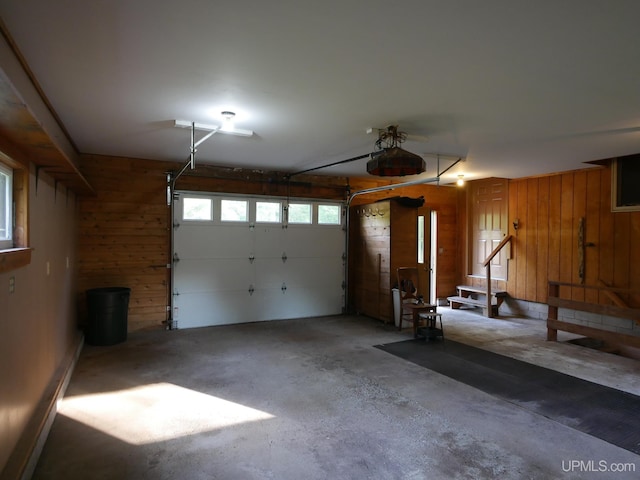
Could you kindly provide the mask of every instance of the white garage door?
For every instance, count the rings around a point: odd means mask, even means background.
[[[344,306],[344,257],[345,241],[343,205],[339,203],[262,197],[248,197],[177,192],[174,202],[173,266],[173,289],[172,322],[174,328],[183,328],[339,314]]]

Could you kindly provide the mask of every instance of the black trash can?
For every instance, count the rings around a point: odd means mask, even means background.
[[[126,341],[127,333],[128,308],[131,289],[126,287],[107,287],[87,290],[86,294],[87,298],[88,316],[85,332],[85,342],[91,345],[102,346],[112,345]]]

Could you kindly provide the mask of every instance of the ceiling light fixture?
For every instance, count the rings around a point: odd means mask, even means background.
[[[230,111],[222,111],[221,114],[224,120],[223,119],[222,125],[219,129],[223,132],[232,132],[234,129],[234,124],[233,120],[235,116],[235,113]]]
[[[375,145],[379,149],[371,154],[371,159],[367,163],[367,173],[379,176],[402,176],[419,174],[424,172],[426,167],[424,159],[420,156],[407,151],[397,146],[406,140],[407,135],[403,132],[398,132],[397,126],[390,126],[385,130],[379,130],[379,137]]]
[[[185,128],[194,128],[197,130],[211,132],[218,132],[224,134],[239,136],[250,137],[254,135],[254,132],[250,130],[246,130],[235,128],[232,123],[230,125],[223,122],[223,125],[216,125],[197,123],[181,120],[174,120],[174,127]],[[236,115],[231,112],[222,112],[225,113],[231,113]]]
[[[461,173],[459,176],[458,174],[458,179],[456,183],[457,183],[458,186],[463,186],[465,182],[463,173],[462,175]]]
[[[253,131],[234,128],[232,121],[236,114],[229,111],[223,111],[222,114],[225,119],[225,123],[221,126],[213,125],[199,124],[195,122],[190,122],[182,120],[174,120],[174,126],[181,128],[189,128],[191,131],[190,156],[187,162],[177,174],[173,172],[169,172],[167,179],[167,203],[171,204],[172,193],[175,187],[176,180],[184,173],[187,168],[195,169],[195,155],[197,151],[197,147],[216,133],[221,133],[248,137],[253,136]],[[196,130],[206,131],[206,134],[196,141]]]

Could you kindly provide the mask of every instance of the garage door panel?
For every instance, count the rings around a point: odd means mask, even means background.
[[[182,259],[175,268],[174,276],[175,290],[196,292],[228,290],[230,287],[236,290],[247,291],[252,283],[254,276],[252,270],[246,267],[248,260],[226,259],[186,259]]]
[[[224,228],[216,226],[200,227],[184,227],[180,226],[174,234],[174,244],[182,251],[196,256],[202,254],[209,256],[247,256],[252,248],[252,239],[248,229],[235,227],[229,228]]]
[[[288,257],[308,257],[311,250],[314,256],[328,256],[335,255],[338,251],[340,256],[344,250],[344,233],[341,229],[333,228],[326,228],[321,226],[316,228],[304,227],[291,227],[286,230],[286,238],[285,245]]]
[[[315,287],[328,284],[333,282],[341,286],[343,275],[343,264],[341,259],[321,258],[296,258],[287,260],[287,269],[285,272],[285,283],[295,282],[302,286]]]
[[[207,247],[215,252],[218,257],[247,257],[252,251],[254,247],[253,242],[253,236],[248,226],[239,226],[233,225],[229,226],[222,225],[211,228],[214,234],[211,242]]]
[[[344,249],[344,230],[314,225],[283,228],[281,224],[255,224],[254,219],[242,224],[222,222],[217,218],[200,223],[175,220],[182,225],[174,230],[173,249],[179,259],[172,270],[174,283],[173,312],[178,314],[173,323],[181,328],[339,314],[344,303],[342,287],[344,272],[342,256]],[[224,196],[211,194],[215,205]]]
[[[281,258],[284,250],[283,239],[283,228],[279,225],[266,227],[262,226],[256,226],[253,233],[254,237],[253,241],[254,247],[254,252],[256,257],[275,258]]]
[[[175,285],[179,285],[180,290],[194,292],[200,292],[209,291],[222,288],[218,281],[217,277],[211,276],[211,271],[214,270],[214,263],[212,260],[206,261],[199,260],[183,259],[174,268],[174,281]]]
[[[279,288],[270,288],[268,289],[262,289],[256,292],[256,298],[259,302],[260,313],[259,318],[261,320],[271,320],[293,318],[289,316],[289,311],[286,299],[286,294]]]
[[[342,307],[343,303],[342,290],[339,288],[320,289],[316,288],[302,288],[298,286],[288,287],[281,303],[286,304],[286,318],[313,317],[327,315],[334,315],[342,313]]]
[[[224,295],[215,296],[208,293],[187,293],[174,297],[174,318],[176,314],[175,306],[179,309],[176,317],[173,322],[178,324],[178,328],[189,328],[250,322],[255,318],[258,302],[246,292],[224,292]]]
[[[253,247],[252,237],[248,229],[240,229],[236,227],[228,228],[213,226],[206,229],[198,228],[190,228],[184,229],[180,236],[174,234],[174,240],[175,248],[182,256],[194,258],[221,257],[243,257],[248,258],[252,251]]]
[[[281,258],[271,259],[265,259],[261,258],[255,260],[255,284],[257,289],[280,289],[283,282],[285,282],[286,273],[286,266]]]

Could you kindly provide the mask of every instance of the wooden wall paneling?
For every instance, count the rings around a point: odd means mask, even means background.
[[[427,184],[401,188],[391,191],[384,191],[355,197],[352,206],[365,205],[379,200],[396,196],[418,197],[423,196],[425,200],[425,207],[436,211],[438,215],[438,235],[437,242],[440,249],[438,253],[438,267],[436,281],[437,297],[445,297],[455,293],[455,287],[462,282],[462,273],[467,265],[464,250],[466,244],[461,240],[465,238],[466,226],[458,222],[458,218],[465,218],[466,188],[459,188],[452,186],[440,186]],[[378,181],[373,182],[360,179],[351,179],[352,191],[367,188],[387,183]]]
[[[131,287],[128,320],[130,331],[153,327],[158,328],[167,320],[168,291],[170,270],[166,268],[170,260],[170,209],[166,204],[166,172],[172,164],[147,160],[100,156],[85,156],[82,160],[82,170],[94,187],[96,196],[80,198],[78,212],[78,264],[79,314],[82,323],[86,314],[86,299],[84,293],[87,289],[114,286]]]
[[[397,283],[397,268],[405,266],[417,266],[417,208],[412,208],[401,206],[397,202],[391,202],[390,247],[389,267],[390,280],[388,286],[385,292],[391,295],[391,288]],[[393,311],[391,302],[389,302],[390,313],[389,318],[393,320]]]
[[[390,321],[390,291],[387,295],[386,290],[390,290],[389,258],[390,254],[390,215],[388,202],[382,202],[374,206],[357,206],[351,207],[351,213],[350,244],[352,245],[350,265],[350,303],[354,311],[386,321]],[[380,211],[385,211],[385,215],[379,215]]]
[[[520,223],[517,240],[517,247],[518,267],[516,271],[516,287],[515,294],[516,298],[527,299],[526,285],[527,273],[529,266],[527,262],[527,251],[529,247],[527,242],[528,238],[528,233],[533,227],[528,224],[527,218],[529,197],[528,194],[528,182],[522,179],[518,184],[516,215]]]
[[[528,179],[511,180],[509,184],[509,211],[510,223],[516,218],[520,219],[521,227],[516,233],[510,225],[510,230],[515,237],[507,287],[510,295],[516,298],[544,303],[547,298],[547,281],[579,284],[578,239],[578,228],[580,217],[585,219],[585,243],[593,246],[585,246],[585,285],[597,285],[601,282],[609,286],[638,291],[640,287],[640,270],[634,267],[640,263],[640,249],[636,248],[640,241],[640,212],[620,212],[612,213],[610,209],[611,178],[610,170],[607,166]],[[596,290],[561,286],[562,298],[611,305],[611,299]],[[633,306],[640,306],[640,295],[627,294],[623,299]]]
[[[630,280],[629,288],[637,293],[632,293],[629,300],[630,304],[636,306],[640,306],[640,274],[638,270],[640,263],[640,212],[630,212],[630,229],[629,246],[630,256],[629,261],[630,269],[632,274]]]
[[[595,169],[587,172],[587,183],[585,225],[585,249],[584,253],[585,257],[585,284],[591,286],[597,286],[599,278],[599,250],[600,228],[600,205],[603,201],[608,204],[608,199],[601,197],[601,183],[602,169]],[[589,303],[599,303],[599,295],[598,290],[588,288],[585,292],[585,301]]]
[[[494,230],[496,234],[493,238],[493,242],[491,246],[491,252],[502,242],[509,232],[508,190],[508,180],[503,178],[495,179],[492,186],[494,195],[493,210],[492,214],[493,218]],[[492,284],[492,289],[504,289],[508,275],[508,250],[504,249],[492,260],[491,275],[493,279]]]
[[[350,276],[350,291],[351,303],[356,311],[387,322],[393,322],[393,310],[392,289],[396,282],[396,271],[399,266],[415,266],[417,262],[417,209],[405,207],[392,200],[388,200],[369,204],[352,206],[350,211],[351,223],[351,235],[350,244],[358,249],[351,252],[352,257],[358,257],[360,265],[350,261],[350,265],[354,272]]]
[[[391,268],[393,272],[396,272],[397,268],[403,266],[415,266],[417,263],[417,209],[404,207],[398,205],[394,202],[391,203],[391,243],[392,261]]]
[[[539,250],[538,237],[539,230],[538,227],[538,212],[539,190],[537,178],[533,178],[526,181],[527,189],[526,218],[525,220],[527,227],[525,230],[526,244],[526,262],[525,285],[525,298],[537,299],[537,281],[536,276],[538,272],[537,270]]]
[[[548,280],[556,281],[560,281],[560,259],[561,247],[560,242],[561,220],[562,179],[561,175],[556,175],[549,178],[549,220],[548,220],[550,236],[549,237],[549,243],[547,269]]]
[[[535,275],[536,291],[535,302],[546,303],[548,291],[548,272],[549,250],[549,220],[550,198],[550,177],[539,177],[537,187],[538,188],[536,201],[537,209],[537,230],[535,240],[537,253],[536,258]]]
[[[82,170],[95,188],[95,198],[81,198],[78,208],[79,256],[79,314],[84,312],[82,304],[85,290],[98,287],[119,285],[132,287],[129,319],[130,329],[157,327],[167,318],[168,284],[170,271],[165,267],[170,260],[170,210],[166,204],[166,171],[178,171],[184,163],[91,155],[83,155],[81,165]],[[386,180],[353,179],[320,177],[304,178],[294,182],[273,181],[249,172],[222,172],[216,168],[181,177],[177,187],[197,191],[217,191],[234,193],[303,196],[314,198],[345,199],[345,186],[350,183],[351,191],[389,184]],[[457,205],[459,189],[447,186],[421,185],[390,191],[380,192],[367,198],[357,197],[356,202],[369,203],[374,199],[396,196],[425,196],[427,205],[440,213],[439,243],[444,246],[437,284],[448,291],[460,282],[456,236],[452,231],[457,225]],[[355,274],[365,276],[374,271],[383,285],[376,290],[358,292],[358,296],[377,295],[380,302],[386,302],[391,316],[390,284],[394,282],[392,266],[384,261],[390,257],[378,251],[363,257],[364,267],[358,269],[358,252],[363,251],[358,244],[351,244],[349,276],[350,288]]]
[[[601,195],[600,212],[600,224],[599,239],[597,244],[599,281],[608,286],[614,286],[614,215],[611,211],[611,168],[607,168],[602,171],[600,186]],[[603,292],[599,292],[599,303],[604,304],[612,304],[611,299]]]
[[[480,239],[477,232],[484,232],[487,230],[486,219],[486,202],[481,203],[477,199],[479,192],[485,194],[486,189],[483,181],[479,181],[469,183],[468,192],[469,190],[469,209],[468,207],[469,218],[468,223],[469,227],[468,232],[468,257],[469,259],[468,272],[472,277],[471,281],[473,282],[473,277],[477,275],[481,275],[479,258],[485,258],[486,242],[485,238]]]
[[[579,228],[581,220],[584,228],[586,221],[587,171],[579,171],[574,173],[573,178],[573,220],[571,230],[571,236],[573,241],[572,250],[572,259],[571,282],[576,285],[585,284],[585,279],[580,277],[581,270],[585,267],[584,261],[587,255],[584,255],[581,260],[579,241]],[[571,298],[575,301],[584,301],[585,295],[584,289],[580,288],[572,288]]]
[[[460,280],[455,283],[463,284],[462,278],[466,281],[466,277],[469,273],[470,258],[468,256],[468,230],[469,232],[468,218],[470,218],[468,201],[469,203],[468,195],[469,189],[466,183],[464,187],[458,190],[456,205],[457,213],[457,237],[458,242],[457,249],[457,260],[456,267]],[[437,261],[441,262],[440,253]],[[438,243],[441,248],[440,239],[439,238]],[[455,288],[455,284],[451,287]],[[452,294],[456,294],[454,290]]]
[[[346,181],[341,185],[315,185],[310,182],[293,181],[287,182],[281,179],[274,181],[264,178],[253,177],[249,179],[211,178],[212,177],[184,175],[178,180],[176,188],[180,190],[230,193],[237,194],[283,196],[311,198],[321,198],[335,200],[345,200]]]
[[[519,235],[519,231],[514,228],[513,223],[518,217],[518,199],[519,181],[511,180],[509,183],[508,201],[509,223],[509,233],[513,235],[513,238],[511,244],[511,257],[508,263],[508,277],[506,285],[506,290],[510,292],[511,296],[516,297],[517,287],[517,282],[516,278],[518,270],[518,249],[520,248]]]
[[[436,273],[436,297],[441,298],[456,294],[456,286],[460,283],[461,262],[464,258],[461,238],[465,238],[460,236],[458,227],[460,222],[457,221],[457,209],[456,205],[442,205],[434,208],[437,215],[438,221],[436,256],[437,260]]]
[[[561,175],[562,188],[561,190],[560,243],[560,260],[559,262],[560,268],[559,272],[560,282],[571,283],[573,276],[573,255],[575,240],[575,236],[573,230],[573,186],[574,180],[573,173],[569,173]],[[560,296],[564,298],[570,298],[571,292],[568,287],[560,286]]]
[[[614,251],[613,264],[614,268],[613,273],[613,286],[623,288],[629,285],[630,281],[630,252],[631,212],[616,212],[611,214],[614,216]],[[620,297],[626,302],[630,301],[629,294],[621,294]],[[635,248],[638,248],[636,244]]]
[[[499,245],[508,234],[510,222],[509,222],[508,199],[508,180],[503,178],[495,179],[493,186],[494,198],[492,213],[493,228],[498,234],[494,239],[491,250],[492,251]],[[506,250],[502,250],[494,259],[492,263],[498,270],[502,272],[502,278],[507,279],[508,268]],[[494,280],[497,278],[496,274],[491,276]]]

